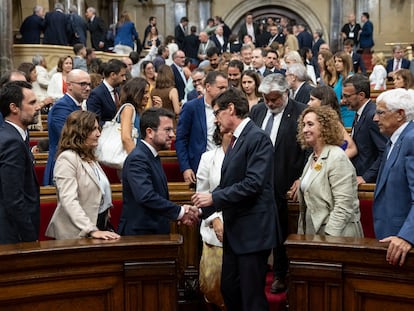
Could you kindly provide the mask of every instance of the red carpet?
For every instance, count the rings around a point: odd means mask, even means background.
[[[266,280],[266,285],[265,289],[267,298],[269,303],[269,311],[285,311],[287,310],[286,306],[287,302],[286,297],[286,293],[284,292],[285,293],[274,294],[270,293],[270,289],[273,279],[273,272],[269,271],[267,275]]]

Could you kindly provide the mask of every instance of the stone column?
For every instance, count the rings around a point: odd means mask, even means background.
[[[342,49],[341,29],[342,27],[341,21],[343,16],[343,12],[342,5],[343,5],[342,0],[331,0],[330,3],[330,47],[332,51],[337,51],[341,49]]]
[[[0,74],[3,74],[4,72],[13,68],[12,51],[13,42],[12,21],[12,0],[1,0],[0,17],[0,43],[1,41],[0,48]]]

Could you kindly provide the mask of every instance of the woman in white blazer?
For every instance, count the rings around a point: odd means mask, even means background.
[[[58,199],[58,204],[46,231],[46,235],[58,239],[72,239],[86,237],[105,239],[118,239],[120,236],[114,232],[110,231],[109,210],[112,206],[111,188],[108,179],[96,159],[95,152],[100,134],[97,116],[93,112],[77,110],[69,115],[62,130],[54,173],[54,177]]]
[[[363,233],[360,218],[359,202],[357,194],[357,183],[355,169],[343,150],[339,147],[343,142],[343,132],[338,128],[339,118],[337,112],[328,107],[310,107],[304,110],[299,120],[298,139],[304,148],[312,148],[314,152],[310,155],[300,180],[300,189],[298,194],[300,206],[300,212],[298,226],[298,234],[304,234],[362,237]]]
[[[73,58],[68,55],[66,56],[60,57],[57,66],[57,73],[53,74],[49,82],[47,90],[47,95],[53,98],[54,102],[58,100],[64,96],[67,90],[66,81],[67,74],[73,69]]]

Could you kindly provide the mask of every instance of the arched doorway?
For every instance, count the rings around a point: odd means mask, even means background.
[[[263,1],[259,0],[254,0],[250,1],[247,1],[240,3],[232,9],[223,18],[235,34],[239,29],[240,25],[244,22],[244,17],[247,12],[251,12],[255,21],[261,21],[267,17],[272,17],[276,19],[283,17],[287,17],[291,21],[295,21],[295,23],[303,23],[307,25],[309,30],[313,31],[320,28],[323,32],[325,41],[329,42],[328,30],[321,22],[314,11],[305,4],[298,1],[286,1],[276,0],[272,1],[272,4],[263,4]]]

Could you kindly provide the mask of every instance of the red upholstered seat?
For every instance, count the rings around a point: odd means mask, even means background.
[[[43,178],[45,170],[46,165],[35,165],[35,171],[39,185],[43,185]]]
[[[121,200],[113,200],[113,207],[110,211],[111,217],[111,223],[114,227],[116,232],[118,229],[119,223],[122,212],[122,207],[123,201]]]
[[[45,232],[50,221],[56,208],[57,204],[57,202],[42,202],[40,205],[40,220],[39,239],[40,241],[49,240],[53,239],[45,236]]]
[[[182,173],[181,174],[178,162],[166,162],[162,164],[162,165],[168,181],[171,182],[182,182],[184,181]]]
[[[360,203],[361,223],[363,228],[364,236],[368,238],[375,238],[374,228],[373,225],[373,200],[367,199],[363,199],[359,201],[361,202]]]

